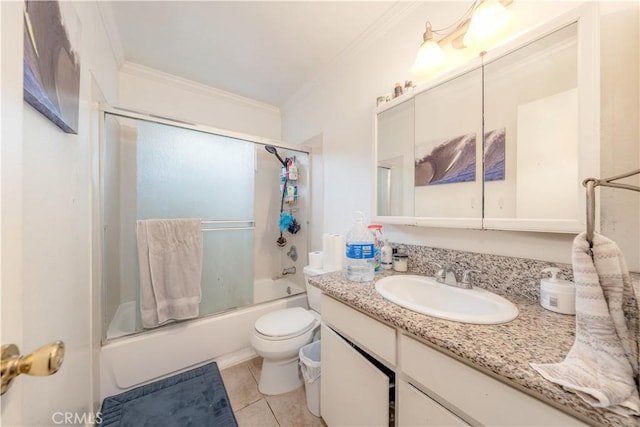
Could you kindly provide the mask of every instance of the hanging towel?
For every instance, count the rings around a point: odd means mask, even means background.
[[[594,234],[592,259],[585,233],[581,233],[574,240],[572,252],[573,269],[576,286],[576,340],[563,362],[552,364],[530,364],[533,368],[545,378],[575,393],[592,406],[605,408],[622,415],[640,415],[640,401],[638,389],[638,324],[637,313],[638,303],[622,252],[615,243],[603,236]]]
[[[137,220],[137,235],[140,281],[140,304],[142,325],[146,328],[153,328],[171,320],[180,320],[197,317],[199,313],[199,304],[201,300],[201,283],[203,248],[201,225],[201,219],[172,219],[168,220]]]

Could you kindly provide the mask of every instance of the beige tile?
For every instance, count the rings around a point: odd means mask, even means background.
[[[221,374],[225,387],[230,399],[232,408],[235,412],[261,399],[262,397],[258,390],[257,383],[254,379],[249,368],[248,363],[245,363],[222,370]]]
[[[247,427],[251,426],[262,427],[279,426],[274,416],[265,399],[262,399],[234,413],[239,427]]]
[[[247,362],[250,370],[257,384],[258,383],[259,383],[262,367],[263,358],[261,357],[257,357],[253,359],[252,359]]]
[[[279,395],[269,396],[265,396],[280,426],[293,426],[297,427],[306,426],[318,427],[326,425],[322,419],[313,415],[308,409],[306,403],[306,395],[304,386],[290,392]]]

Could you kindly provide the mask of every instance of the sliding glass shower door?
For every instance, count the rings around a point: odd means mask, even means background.
[[[256,143],[137,119],[119,117],[107,113],[105,117],[106,137],[101,156],[104,236],[103,249],[103,286],[105,290],[105,319],[112,319],[116,311],[123,309],[123,301],[135,309],[135,332],[141,329],[139,318],[139,279],[136,237],[136,220],[194,218],[202,220],[203,244],[202,300],[200,306],[200,316],[253,304],[254,236],[254,205],[256,157]]]

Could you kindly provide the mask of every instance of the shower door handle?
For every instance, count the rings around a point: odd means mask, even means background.
[[[65,347],[63,341],[55,341],[44,346],[25,356],[20,356],[18,346],[11,344],[2,346],[1,351],[1,390],[0,394],[4,394],[8,389],[13,379],[21,374],[25,374],[37,376],[46,376],[51,375],[57,372],[63,363],[65,351]]]

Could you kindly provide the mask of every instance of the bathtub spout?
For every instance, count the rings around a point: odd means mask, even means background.
[[[288,275],[289,274],[296,274],[296,268],[295,266],[291,266],[293,267],[283,269],[282,274],[284,276]]]

